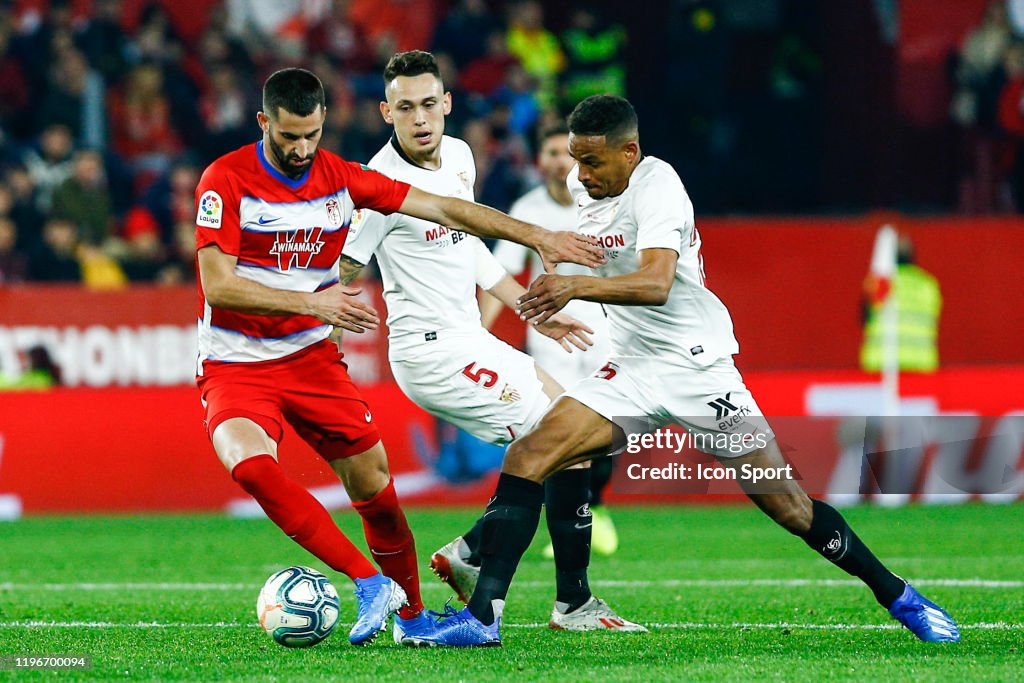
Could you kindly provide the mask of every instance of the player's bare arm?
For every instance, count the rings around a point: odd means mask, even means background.
[[[588,276],[565,276],[546,274],[536,278],[526,293],[518,299],[517,308],[521,318],[535,325],[541,325],[573,299],[616,305],[661,306],[667,301],[675,275],[678,253],[671,249],[645,249],[640,252],[640,269],[629,274],[604,278]]]
[[[507,240],[519,243],[536,250],[542,258],[546,269],[551,271],[557,263],[568,262],[594,267],[602,265],[605,261],[602,248],[591,238],[568,232],[552,232],[537,226],[514,219],[501,212],[486,206],[452,197],[442,197],[412,187],[400,208],[400,212],[481,237]]]
[[[340,256],[339,271],[339,282],[343,285],[348,285],[359,276],[365,266],[366,265],[344,254]]]
[[[357,278],[365,266],[356,260],[342,254],[340,258],[339,267],[339,282],[343,285],[347,285]],[[332,332],[330,338],[341,350],[343,329],[336,327]]]
[[[573,317],[560,313],[553,316],[545,322],[537,326],[538,331],[558,342],[566,352],[572,353],[573,346],[583,351],[594,345],[589,335],[594,333],[593,329]],[[528,291],[510,275],[506,275],[493,287],[486,291],[496,300],[514,310],[519,299]]]
[[[488,292],[482,292],[479,298],[479,305],[481,313],[481,324],[485,329],[490,330],[505,306],[501,301]]]
[[[271,288],[241,277],[234,272],[238,257],[221,251],[216,245],[210,245],[198,251],[199,272],[205,297],[211,306],[259,315],[310,315],[324,322],[358,334],[378,327],[379,319],[374,309],[354,298],[362,290],[336,285],[314,293],[282,290]]]

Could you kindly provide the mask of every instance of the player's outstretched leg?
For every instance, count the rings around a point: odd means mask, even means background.
[[[333,569],[345,574],[354,580],[366,579],[378,574],[377,570],[336,525],[327,510],[306,489],[289,478],[271,455],[263,454],[242,460],[231,472],[233,479],[258,502],[269,518],[289,537]]]
[[[553,474],[544,483],[544,500],[546,521],[552,541],[556,573],[556,601],[548,626],[555,630],[583,631],[602,630],[625,632],[646,632],[645,628],[620,616],[608,604],[591,594],[588,579],[591,544],[592,517],[589,512],[589,468],[571,468]],[[480,549],[485,517],[481,516],[472,529],[435,552],[431,559],[431,567],[434,573],[452,588],[463,602],[468,602],[476,586],[480,571]]]
[[[757,506],[781,526],[801,539],[814,550],[847,573],[860,579],[870,588],[879,604],[923,641],[936,642],[946,641],[957,642],[960,638],[956,624],[944,610],[922,596],[907,582],[886,568],[853,531],[840,513],[825,502],[809,498],[795,480],[777,482],[778,488],[770,492],[758,491],[744,483],[747,493]],[[767,447],[738,458],[722,460],[724,464],[737,468],[746,462],[755,467],[783,467],[786,463],[774,439]]]
[[[558,400],[533,431],[512,444],[506,454],[495,495],[489,503],[482,519],[481,568],[476,587],[465,609],[441,622],[435,642],[440,645],[460,647],[500,645],[500,621],[511,580],[536,531],[544,498],[544,489],[541,482],[553,473],[590,453],[609,448],[612,441],[612,424],[573,399],[564,397]]]
[[[387,617],[406,601],[404,591],[395,582],[381,574],[338,528],[328,512],[307,490],[287,477],[275,459],[268,453],[241,460],[230,473],[243,489],[255,498],[267,515],[286,535],[333,569],[347,575],[355,582],[358,605],[357,619],[348,639],[354,644],[369,643],[385,625]]]
[[[387,464],[387,457],[383,445],[379,442],[367,451],[350,457],[331,459],[331,464],[343,482],[353,502],[353,506],[362,518],[365,537],[372,556],[381,568],[383,574],[398,583],[407,595],[407,603],[395,614],[394,637],[396,642],[413,646],[421,644],[420,635],[433,632],[437,622],[424,611],[420,590],[414,537],[399,502]]]
[[[865,582],[874,594],[877,601],[921,640],[929,642],[958,642],[961,636],[953,619],[940,607],[923,596],[910,584],[887,569],[865,545],[837,510],[823,501],[811,499],[812,511],[809,527],[800,536],[809,546],[834,564]]]

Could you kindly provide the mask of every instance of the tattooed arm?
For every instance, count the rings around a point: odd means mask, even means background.
[[[355,260],[344,254],[340,256],[339,273],[339,280],[342,285],[348,285],[358,277],[365,265]]]
[[[346,255],[342,254],[340,258],[339,269],[339,281],[342,286],[348,286],[353,280],[357,278],[365,266],[361,263],[351,258]],[[342,342],[343,328],[335,326],[330,337],[337,345],[341,349]]]

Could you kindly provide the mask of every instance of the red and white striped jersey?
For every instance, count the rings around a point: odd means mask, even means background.
[[[337,263],[348,232],[353,209],[366,207],[386,214],[398,211],[410,187],[325,150],[319,150],[307,173],[294,181],[273,168],[263,155],[263,143],[259,141],[222,156],[206,169],[196,190],[197,249],[212,245],[238,258],[235,274],[274,289],[307,292],[319,291],[338,282]],[[202,376],[205,362],[248,362],[272,360],[292,354],[328,337],[332,328],[314,317],[297,315],[275,316],[256,315],[209,306],[199,281],[199,359],[197,373]]]

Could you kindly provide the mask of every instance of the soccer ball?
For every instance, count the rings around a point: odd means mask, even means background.
[[[339,617],[339,603],[337,591],[327,577],[312,568],[293,566],[275,573],[267,580],[259,594],[257,602],[257,614],[261,627],[278,643],[287,647],[308,647],[316,644],[328,637],[334,629]]]

